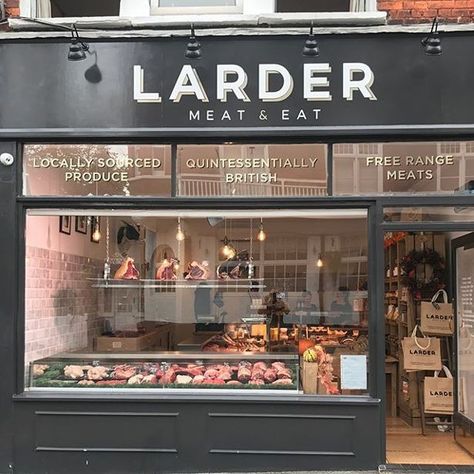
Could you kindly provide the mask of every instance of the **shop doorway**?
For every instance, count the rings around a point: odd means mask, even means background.
[[[386,371],[386,464],[427,465],[474,465],[474,357],[474,342],[471,338],[474,324],[473,298],[474,288],[474,232],[403,232],[385,232],[384,239],[385,254],[384,297]]]

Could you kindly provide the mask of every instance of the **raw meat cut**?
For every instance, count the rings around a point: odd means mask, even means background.
[[[292,384],[292,380],[287,378],[281,378],[283,379],[279,379],[273,382],[272,385],[290,385]]]
[[[277,374],[275,369],[271,368],[270,368],[266,370],[264,374],[264,378],[265,382],[270,383],[274,382],[277,378]]]
[[[161,378],[160,382],[164,384],[167,384],[174,383],[177,377],[175,371],[172,369],[168,369]]]

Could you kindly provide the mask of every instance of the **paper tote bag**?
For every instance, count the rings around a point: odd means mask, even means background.
[[[403,361],[404,369],[408,371],[433,370],[440,370],[442,366],[441,359],[440,342],[439,338],[427,337],[416,338],[416,333],[418,326],[416,325],[410,337],[404,337],[402,341]]]
[[[446,377],[439,377],[439,372],[435,370],[434,377],[424,377],[424,395],[425,413],[452,414],[454,409],[453,384],[453,378],[449,369],[444,365],[441,370],[445,372]]]
[[[420,326],[422,331],[427,334],[449,335],[453,334],[454,320],[453,307],[451,303],[448,303],[448,298],[445,290],[439,290],[433,297],[430,302],[421,302],[421,322]],[[443,302],[439,303],[437,300],[441,294],[443,297]]]

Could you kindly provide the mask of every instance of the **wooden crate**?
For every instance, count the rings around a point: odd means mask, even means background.
[[[168,350],[169,329],[169,325],[164,325],[148,331],[144,334],[136,337],[123,337],[101,336],[96,337],[95,342],[95,350],[98,352],[138,352],[156,348],[163,350]]]

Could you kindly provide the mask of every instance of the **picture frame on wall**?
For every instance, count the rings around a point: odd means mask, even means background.
[[[59,232],[69,235],[71,235],[72,220],[71,216],[60,216],[59,219]]]
[[[75,219],[75,231],[82,234],[86,235],[87,233],[87,216],[76,216]]]

